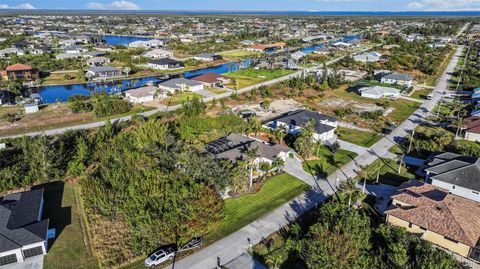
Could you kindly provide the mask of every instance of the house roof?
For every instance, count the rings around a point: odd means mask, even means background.
[[[42,220],[39,221],[42,204],[42,200],[44,191],[42,188],[34,190],[8,195],[0,198],[0,252],[16,249],[26,245],[45,241],[47,239],[48,219]]]
[[[24,64],[17,63],[17,64],[12,65],[7,67],[6,70],[7,71],[22,71],[31,70],[33,69],[32,66]]]
[[[115,71],[120,72],[121,70],[119,68],[107,66],[99,66],[97,67],[93,67],[88,70],[89,71],[94,73],[105,72]]]
[[[465,198],[450,194],[445,190],[437,188],[435,186],[417,181],[410,181],[401,185],[397,193],[391,198],[407,204],[410,206],[391,206],[385,213],[421,227],[465,244],[472,247],[476,246],[480,237],[480,203]]]
[[[373,86],[369,87],[364,87],[359,89],[358,91],[361,93],[365,93],[372,94],[378,96],[382,96],[390,94],[395,94],[397,95],[401,92],[397,89],[388,87],[376,86]]]
[[[473,118],[465,119],[467,123],[463,126],[463,129],[466,131],[464,132],[475,133],[480,134],[480,118],[474,117],[476,118]]]
[[[154,86],[147,86],[143,87],[132,89],[125,91],[125,93],[137,98],[139,98],[154,95],[158,88]]]
[[[216,73],[210,72],[204,74],[191,78],[191,80],[193,80],[198,81],[206,83],[215,83],[224,80],[230,80],[230,78]]]
[[[303,127],[307,124],[310,119],[315,119],[315,124],[314,129],[316,133],[320,134],[325,133],[334,129],[335,127],[321,123],[323,121],[336,122],[337,120],[336,118],[324,115],[313,111],[305,110],[300,109],[300,110],[291,111],[284,114],[272,120],[273,121],[281,122],[285,124],[301,127]]]
[[[403,73],[396,72],[392,72],[392,73],[386,75],[382,77],[382,78],[400,81],[409,81],[413,80],[414,77],[412,75]]]
[[[431,179],[437,180],[480,192],[480,158],[463,156],[451,153],[446,153],[440,154],[434,156],[425,169],[426,172],[432,173]]]
[[[196,86],[203,85],[201,82],[187,79],[183,78],[174,78],[176,79],[171,79],[166,81],[159,84],[159,86],[176,89],[180,87],[182,85],[192,86]]]
[[[159,65],[167,65],[180,64],[184,64],[181,62],[173,59],[167,58],[162,58],[164,59],[153,60],[149,61],[149,63]]]

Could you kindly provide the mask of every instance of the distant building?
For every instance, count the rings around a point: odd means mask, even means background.
[[[23,80],[32,81],[38,79],[39,77],[38,71],[31,66],[30,65],[22,64],[13,64],[15,65],[8,66],[5,71],[1,72],[2,80],[12,81],[13,80]]]
[[[125,97],[130,101],[133,103],[143,103],[154,100],[157,92],[160,88],[153,86],[144,86],[146,87],[142,87],[128,90],[124,92]]]
[[[381,83],[390,84],[403,85],[408,87],[412,87],[414,77],[412,76],[413,75],[396,72],[392,72],[394,73],[391,73],[381,77]]]
[[[480,247],[479,243],[480,235],[480,203],[458,196],[449,193],[445,190],[432,185],[413,180],[401,185],[396,193],[392,198],[392,204],[390,208],[385,211],[387,223],[404,228],[408,231],[417,235],[422,239],[430,242],[442,248],[460,255],[467,258],[471,258],[478,261],[480,256]]]
[[[462,132],[465,134],[464,137],[467,140],[471,141],[480,142],[480,119],[479,117],[475,117],[473,118],[468,118],[463,121],[467,123],[462,127]]]
[[[291,54],[290,56],[292,59],[297,61],[306,56],[307,55],[303,52],[299,51],[296,52]]]
[[[213,87],[220,87],[231,82],[231,80],[229,77],[218,74],[211,72],[210,72],[192,78],[192,80],[198,81],[205,84],[206,86]]]
[[[177,78],[169,80],[168,80],[159,84],[159,88],[167,91],[171,93],[178,91],[182,92],[187,91],[193,92],[201,90],[204,88],[204,84],[198,81],[186,79],[184,78]]]
[[[199,54],[193,57],[195,60],[202,61],[209,61],[207,62],[219,60],[223,59],[223,57],[221,55],[213,53],[201,53],[203,54]]]
[[[156,49],[151,51],[145,52],[143,56],[147,58],[158,59],[167,58],[171,58],[174,56],[173,52],[163,49]]]
[[[166,70],[179,69],[184,68],[184,64],[181,62],[180,61],[168,58],[163,58],[165,59],[152,60],[148,62],[147,66],[152,69],[162,70]]]
[[[280,127],[284,127],[289,134],[296,135],[300,133],[302,129],[306,126],[310,119],[315,121],[313,139],[317,141],[321,141],[325,142],[331,140],[335,138],[335,131],[337,127],[338,123],[337,119],[311,111],[307,110],[294,110],[281,115],[278,117],[264,124],[264,127],[272,130],[276,130]]]
[[[360,54],[353,57],[355,61],[364,62],[364,63],[369,62],[378,62],[382,56],[383,55],[377,52],[366,52],[361,54]]]
[[[475,201],[480,202],[480,158],[463,156],[457,154],[446,152],[447,153],[436,154],[430,157],[427,161],[425,169],[426,177],[426,182],[430,182],[434,185],[442,188],[456,195],[464,197]]]
[[[376,86],[371,86],[369,87],[364,87],[359,89],[358,91],[362,97],[370,98],[374,99],[387,98],[398,98],[401,92],[397,89],[388,87]]]
[[[110,63],[110,59],[109,59],[105,57],[94,57],[90,59],[89,59],[86,61],[87,65],[92,66],[101,66],[107,63]]]
[[[47,254],[48,233],[49,219],[42,219],[43,208],[44,206],[43,189],[34,190],[11,194],[0,197],[0,267],[13,266],[13,264],[20,263],[34,259],[39,259],[43,261],[43,255]]]
[[[316,48],[313,52],[314,54],[323,55],[327,55],[331,52],[330,51],[328,48],[324,47],[319,47],[321,48]]]
[[[86,72],[86,76],[89,78],[95,79],[102,78],[109,78],[118,77],[122,75],[122,71],[118,68],[106,66],[99,66],[97,67],[93,67]]]

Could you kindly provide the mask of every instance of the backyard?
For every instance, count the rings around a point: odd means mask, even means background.
[[[84,233],[84,223],[82,217],[82,210],[79,204],[79,200],[76,194],[76,190],[77,186],[69,183],[59,183],[48,184],[45,188],[45,209],[44,213],[45,217],[50,219],[50,227],[56,229],[57,237],[53,240],[49,240],[49,249],[44,261],[44,268],[49,269],[72,268],[93,269],[99,267],[97,262],[90,250],[88,244],[88,237]]]
[[[368,166],[364,170],[367,184],[376,182],[377,174],[379,175],[379,183],[391,185],[398,186],[402,183],[411,179],[415,178],[415,170],[419,167],[406,167],[403,165],[400,173],[398,173],[399,167],[399,161],[394,160],[385,158],[378,158],[375,162]],[[364,178],[358,175],[357,180],[363,182]]]
[[[382,138],[382,136],[376,133],[370,132],[366,132],[353,129],[350,129],[342,127],[338,127],[336,130],[339,139],[364,147],[369,148],[372,146]]]
[[[319,175],[323,177],[330,175],[336,171],[340,167],[341,167],[349,162],[354,159],[357,155],[356,153],[344,150],[338,150],[338,152],[334,154],[327,147],[323,146],[319,146],[314,151],[315,159],[307,160],[303,162],[303,169],[307,172],[314,175]]]

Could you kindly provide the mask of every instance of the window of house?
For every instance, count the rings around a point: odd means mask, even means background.
[[[36,256],[40,255],[44,255],[43,250],[41,246],[37,247],[36,247],[28,249],[23,250],[24,257],[27,258]]]
[[[413,225],[411,224],[413,223],[409,223],[408,227],[411,228],[412,228]]]

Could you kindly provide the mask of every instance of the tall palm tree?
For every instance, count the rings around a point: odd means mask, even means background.
[[[343,192],[349,196],[348,207],[349,209],[351,205],[351,199],[353,194],[357,192],[356,182],[357,181],[351,178],[349,178],[345,181],[342,181],[340,184],[339,189]]]
[[[258,147],[248,147],[245,152],[248,160],[249,166],[249,188],[250,190],[253,184],[253,173],[254,163],[255,159],[259,156],[258,151]]]
[[[266,260],[267,265],[271,266],[270,268],[274,269],[278,269],[280,265],[282,262],[282,256],[280,255],[269,255],[269,256]]]

